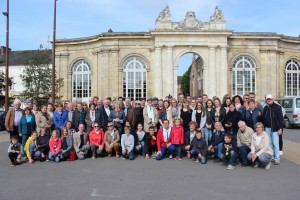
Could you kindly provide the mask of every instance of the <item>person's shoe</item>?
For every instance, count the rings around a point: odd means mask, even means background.
[[[256,163],[252,166],[255,168],[258,168],[259,167],[259,163],[258,162],[254,162]]]
[[[265,170],[269,170],[271,167],[271,162],[269,162],[267,166],[266,165]]]
[[[196,163],[199,163],[199,159],[197,157],[195,160]]]
[[[247,167],[249,165],[241,164],[241,167]]]
[[[179,156],[178,159],[180,162],[182,160]]]
[[[283,151],[279,151],[279,155],[282,156],[283,155]]]
[[[116,156],[116,158],[119,158],[120,157],[117,153]]]
[[[222,160],[218,158],[219,159],[216,159],[212,162],[214,163],[218,163],[222,162]]]
[[[169,159],[173,159],[173,156],[171,155],[169,155]]]
[[[95,159],[94,155],[92,158],[93,159]]]
[[[229,164],[227,168],[227,170],[233,170],[235,167],[234,166]]]
[[[279,165],[280,164],[280,160],[275,160],[274,163],[274,165]]]

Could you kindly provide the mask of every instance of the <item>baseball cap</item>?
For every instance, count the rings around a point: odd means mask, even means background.
[[[266,97],[266,99],[273,99],[273,96],[271,94],[267,94]]]

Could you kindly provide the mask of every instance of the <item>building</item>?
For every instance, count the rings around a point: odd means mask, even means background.
[[[64,86],[60,92],[64,100],[75,100],[86,101],[93,96],[104,98],[109,96],[114,98],[119,96],[128,97],[135,99],[155,96],[162,98],[169,94],[176,97],[178,92],[177,85],[177,79],[178,61],[181,56],[187,53],[197,54],[203,63],[202,72],[202,77],[196,77],[201,81],[201,93],[205,93],[211,97],[216,95],[220,97],[227,93],[231,95],[240,95],[253,91],[257,93],[259,100],[263,98],[264,94],[271,93],[276,97],[300,95],[300,38],[281,35],[276,33],[236,32],[226,29],[226,22],[222,12],[217,6],[208,22],[202,22],[196,18],[195,12],[191,11],[187,12],[184,20],[180,22],[172,22],[168,5],[159,15],[155,23],[155,29],[148,32],[109,32],[90,37],[71,39],[61,39],[56,41],[56,64],[58,76],[64,78]]]

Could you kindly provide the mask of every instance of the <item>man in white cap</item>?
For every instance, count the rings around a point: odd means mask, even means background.
[[[275,103],[274,104],[274,99],[272,95],[267,93],[266,98],[266,105],[263,110],[263,121],[265,126],[265,130],[268,135],[270,139],[270,147],[273,149],[274,153],[274,164],[279,166],[280,162],[279,139],[279,135],[283,134],[282,133],[283,127],[283,116],[281,106]]]

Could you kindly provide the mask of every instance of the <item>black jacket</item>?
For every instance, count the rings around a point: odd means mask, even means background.
[[[184,137],[184,145],[187,146],[191,144],[190,137],[190,130],[189,130],[185,132]]]
[[[235,110],[233,112],[229,111],[225,116],[224,121],[224,127],[227,133],[228,132],[233,133],[237,133],[239,128],[238,127],[238,123],[241,119],[242,121],[242,116],[240,112]],[[225,124],[230,124],[233,125],[229,128],[225,127]]]
[[[229,145],[228,152],[230,153],[231,150],[235,150],[233,151],[237,152],[237,147],[235,143],[235,141],[234,143],[232,139],[231,142],[227,144],[227,142],[226,144],[224,140],[223,142],[222,149],[222,153],[225,157],[227,149],[226,146]],[[229,158],[229,155],[228,156]]]
[[[213,147],[214,147],[223,142],[224,140],[225,133],[226,132],[222,131],[218,134],[217,135],[217,131],[215,131],[212,133],[211,144]]]
[[[274,102],[271,106],[267,105],[264,107],[263,114],[263,122],[265,126],[266,127],[271,128],[272,132],[276,132],[280,129],[283,129],[283,115],[281,106],[275,103]]]
[[[95,116],[97,117],[96,118],[95,121],[99,123],[100,126],[103,130],[105,133],[107,130],[108,116],[105,110],[104,106],[101,106],[99,110],[99,114]],[[110,111],[113,109],[109,106]]]
[[[200,153],[204,158],[206,156],[207,152],[207,145],[206,141],[202,138],[199,139],[195,136],[192,141],[191,145],[191,149],[196,151],[197,155],[198,154]]]
[[[223,107],[221,107],[220,110],[219,123],[220,121],[223,125],[223,122],[225,118],[226,113],[226,109]],[[215,118],[216,110],[214,107],[211,112],[211,120],[213,125],[214,125],[216,121]]]

